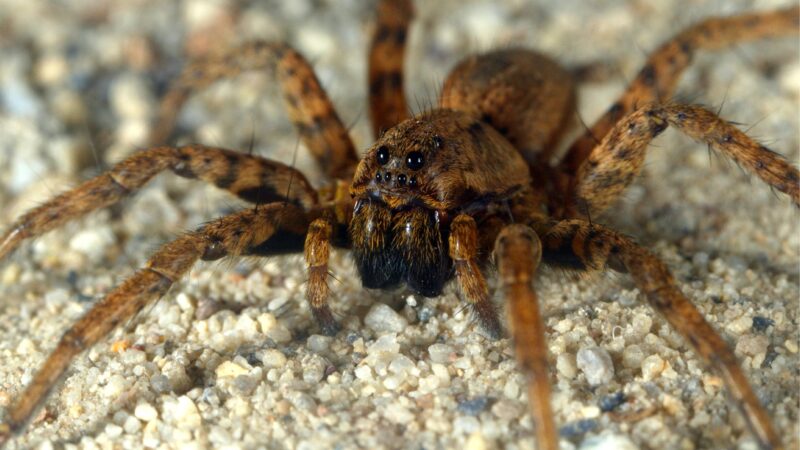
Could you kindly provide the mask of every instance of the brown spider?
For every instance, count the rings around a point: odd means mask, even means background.
[[[0,259],[6,256],[22,242],[130,195],[161,171],[170,170],[181,177],[202,179],[258,205],[213,221],[165,245],[152,256],[145,267],[126,280],[68,330],[28,387],[10,408],[0,438],[22,430],[75,357],[160,297],[198,261],[233,256],[267,256],[304,250],[308,271],[307,298],[322,332],[335,335],[339,328],[327,303],[329,247],[351,247],[364,287],[386,289],[403,283],[422,296],[438,296],[452,277],[486,332],[497,339],[503,332],[480,267],[494,259],[508,303],[509,325],[521,367],[531,378],[528,390],[538,449],[557,449],[557,432],[551,411],[545,337],[532,282],[540,262],[567,270],[596,272],[605,269],[628,273],[648,300],[721,376],[762,448],[780,448],[781,442],[728,346],[685,297],[662,261],[627,237],[588,220],[604,211],[640,173],[648,143],[670,125],[729,157],[798,204],[800,200],[800,175],[792,165],[704,107],[666,102],[696,50],[724,47],[742,41],[797,33],[800,8],[707,20],[684,31],[655,51],[622,97],[569,150],[560,162],[552,166],[553,153],[572,117],[575,99],[571,74],[543,56],[528,50],[507,49],[467,58],[446,79],[438,108],[409,119],[403,92],[402,67],[405,39],[412,12],[409,0],[380,1],[370,54],[369,95],[373,130],[378,139],[359,162],[351,139],[305,59],[283,43],[252,43],[229,53],[191,63],[164,100],[153,142],[166,142],[181,107],[190,93],[213,82],[251,69],[274,68],[285,94],[287,110],[304,142],[333,183],[317,191],[298,170],[260,157],[201,145],[155,147],[135,154],[105,173],[49,201],[18,219],[0,240]]]

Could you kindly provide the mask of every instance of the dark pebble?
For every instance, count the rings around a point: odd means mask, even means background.
[[[768,318],[760,316],[755,316],[752,320],[752,329],[756,332],[763,332],[767,330],[770,326],[774,325],[774,321]]]
[[[472,416],[476,416],[486,409],[490,403],[491,399],[488,397],[483,396],[479,396],[471,399],[462,401],[458,403],[457,408],[459,412]]]
[[[602,397],[598,403],[598,405],[602,412],[608,412],[613,410],[623,404],[626,400],[625,396],[623,392],[616,392]]]

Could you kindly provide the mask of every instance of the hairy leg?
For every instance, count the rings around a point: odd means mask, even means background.
[[[603,139],[621,118],[634,111],[638,105],[653,102],[663,102],[670,99],[683,71],[687,68],[697,50],[714,50],[728,47],[740,42],[798,34],[800,30],[800,6],[779,11],[744,14],[730,17],[708,19],[681,32],[663,45],[650,56],[642,69],[617,102],[613,104],[605,114],[571,146],[561,165],[562,171],[574,175],[599,140]]]
[[[788,195],[794,203],[800,205],[800,171],[783,157],[755,141],[733,125],[707,109],[694,105],[670,104],[649,104],[641,107],[620,121],[591,152],[578,171],[570,200],[576,202],[567,206],[574,207],[577,213],[598,214],[607,208],[618,197],[640,172],[650,141],[670,125],[728,157],[775,189]]]
[[[498,339],[502,336],[502,328],[499,321],[497,312],[491,300],[487,284],[477,264],[479,247],[478,231],[477,226],[473,218],[462,213],[456,217],[450,225],[449,246],[449,256],[453,260],[455,271],[460,289],[479,321],[484,330],[493,338]]]
[[[347,131],[309,64],[299,53],[284,43],[253,42],[217,55],[189,63],[162,101],[157,124],[150,139],[152,143],[164,143],[172,132],[180,109],[191,93],[221,79],[229,78],[250,70],[274,70],[283,91],[287,111],[301,138],[322,168],[331,178],[344,179],[351,177],[358,160],[354,146]]]
[[[136,272],[99,302],[64,334],[59,342],[25,390],[8,409],[7,422],[0,425],[0,445],[12,433],[21,432],[54,387],[75,357],[101,340],[119,325],[129,320],[151,303],[164,295],[171,286],[185,275],[198,260],[215,260],[223,257],[266,253],[265,244],[274,236],[283,232],[299,235],[305,234],[309,221],[301,208],[287,203],[273,203],[252,209],[241,211],[213,221],[164,245],[150,257],[144,268]]]
[[[536,430],[536,448],[540,450],[554,450],[558,448],[558,432],[556,428],[551,405],[551,391],[547,361],[547,349],[543,324],[536,294],[533,288],[533,280],[542,255],[542,247],[539,239],[533,230],[526,226],[517,224],[505,227],[496,240],[494,256],[498,269],[501,288],[508,300],[508,314],[511,334],[514,341],[517,360],[525,373],[529,376],[528,394],[531,414]]]
[[[328,303],[330,291],[327,281],[329,275],[328,270],[328,264],[330,253],[331,239],[333,227],[330,220],[320,217],[312,222],[305,240],[304,249],[304,255],[308,269],[308,279],[306,293],[306,297],[309,302],[313,315],[325,335],[332,336],[336,334],[340,328],[335,319]]]
[[[383,0],[377,5],[375,29],[372,34],[369,55],[369,71],[368,76],[370,117],[374,136],[376,137],[410,116],[403,89],[403,70],[405,47],[409,25],[413,17],[413,6],[410,0]]]
[[[110,170],[78,186],[51,199],[40,206],[29,211],[13,223],[5,234],[0,237],[0,260],[9,254],[24,240],[41,235],[70,221],[83,216],[97,209],[112,205],[139,189],[153,177],[164,170],[170,170],[182,177],[201,179],[229,191],[245,200],[257,203],[267,203],[277,201],[287,201],[308,209],[317,204],[317,193],[299,171],[274,161],[225,149],[195,145],[179,147],[157,147],[139,152],[117,164]]]
[[[723,339],[704,318],[699,310],[682,294],[678,285],[666,266],[654,255],[625,236],[606,228],[579,220],[570,220],[557,223],[546,233],[541,236],[543,260],[546,264],[569,269],[599,271],[607,267],[617,271],[629,273],[652,307],[659,311],[672,326],[685,337],[702,359],[722,376],[729,392],[732,396],[761,447],[765,449],[781,449],[780,440],[773,427],[769,417],[757,398],[738,363],[733,352]]]

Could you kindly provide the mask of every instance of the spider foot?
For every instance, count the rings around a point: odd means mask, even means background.
[[[485,333],[493,340],[497,340],[502,338],[504,334],[496,309],[490,301],[482,301],[472,304],[472,310]]]
[[[327,336],[335,336],[341,329],[341,327],[335,319],[329,306],[324,304],[323,306],[311,308],[312,313],[323,334]]]

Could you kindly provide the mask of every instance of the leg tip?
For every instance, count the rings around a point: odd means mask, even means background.
[[[493,340],[497,340],[502,338],[504,334],[503,329],[495,309],[491,303],[487,301],[474,304],[473,310],[482,328],[489,338]]]
[[[333,316],[332,312],[329,307],[327,305],[317,308],[312,308],[313,315],[323,334],[327,336],[334,336],[341,330],[341,326],[337,322]]]

